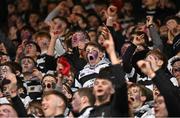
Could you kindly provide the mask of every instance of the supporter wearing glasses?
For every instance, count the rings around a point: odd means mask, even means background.
[[[180,57],[177,57],[179,58],[174,59],[171,64],[172,66],[172,75],[177,79],[179,86],[180,84]]]

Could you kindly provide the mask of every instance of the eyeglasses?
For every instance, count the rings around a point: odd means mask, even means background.
[[[180,67],[178,68],[173,68],[172,71],[175,72],[180,72]]]

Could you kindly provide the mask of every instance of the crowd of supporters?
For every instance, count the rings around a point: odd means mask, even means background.
[[[97,117],[127,117],[144,118],[167,117],[180,117],[180,8],[180,0],[1,0],[0,3],[0,98],[0,117],[6,118],[19,117],[76,117],[80,118]]]

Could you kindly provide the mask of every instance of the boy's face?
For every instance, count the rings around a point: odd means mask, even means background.
[[[37,56],[37,49],[35,45],[31,43],[27,44],[26,44],[24,52],[25,56],[29,56],[33,58]]]
[[[22,73],[23,72],[32,72],[35,66],[33,60],[32,60],[29,58],[25,58],[21,60]]]
[[[44,113],[45,116],[48,117],[52,117],[58,115],[60,114],[57,114],[57,111],[59,107],[59,103],[60,104],[64,101],[62,99],[55,95],[51,94],[51,95],[44,96],[42,100],[42,109]]]
[[[80,97],[77,91],[76,94],[75,92],[72,99],[72,103],[73,111],[79,113],[81,108],[81,103],[82,105],[81,100],[81,95]]]
[[[142,106],[143,102],[141,100],[141,92],[139,87],[135,86],[135,87],[128,88],[128,94],[129,106],[134,109],[135,109]]]
[[[0,105],[0,117],[3,118],[13,118],[11,117],[17,118],[18,117],[16,112],[13,108],[12,106],[8,105]]]
[[[92,16],[91,15],[88,19],[89,25],[92,27],[98,27],[100,24],[97,18],[98,17]]]
[[[114,93],[114,89],[112,83],[109,81],[105,79],[99,79],[97,78],[94,83],[93,90],[93,92],[96,97],[108,98]]]
[[[37,23],[39,19],[39,18],[38,14],[32,13],[31,15],[30,13],[29,22],[33,24],[33,23]]]
[[[150,62],[151,66],[154,71],[158,70],[163,64],[162,60],[161,60],[154,54],[149,54],[146,58],[146,60]]]
[[[90,45],[86,47],[86,57],[88,61],[89,64],[91,65],[95,65],[101,60],[102,52],[100,52],[100,50],[96,47]]]
[[[83,50],[85,48],[85,44],[89,42],[86,38],[85,34],[81,32],[75,32],[72,36],[72,41],[71,39],[72,43],[72,47],[77,47],[81,50]]]
[[[54,77],[48,76],[44,77],[44,78],[42,82],[44,92],[45,91],[49,91],[55,89],[56,85],[56,81]]]
[[[39,46],[40,46],[41,50],[46,49],[48,48],[50,41],[48,38],[44,37],[37,37],[36,41]]]
[[[74,14],[77,13],[78,14],[82,14],[84,12],[83,8],[79,5],[75,5],[72,10],[72,14],[73,12]]]
[[[173,30],[174,29],[178,26],[177,22],[173,19],[171,19],[167,21],[166,24],[166,25],[169,30]]]
[[[62,20],[58,18],[56,18],[53,20],[54,26],[54,30],[58,31],[59,34],[63,33],[67,28],[67,26],[66,22],[65,22]]]
[[[173,65],[172,68],[172,72],[175,77],[179,80],[180,80],[180,61],[176,61]]]

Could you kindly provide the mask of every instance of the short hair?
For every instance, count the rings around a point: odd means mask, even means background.
[[[87,32],[82,30],[77,29],[73,34],[74,35],[76,33],[81,33],[81,36],[82,34],[85,41],[87,40],[90,41],[90,38]]]
[[[52,91],[47,91],[43,93],[42,98],[43,98],[50,95],[54,95],[58,97],[63,100],[63,101],[65,105],[64,109],[65,108],[66,108],[68,104],[67,99],[67,97],[62,93],[56,90],[50,90]]]
[[[56,75],[52,74],[45,74],[42,79],[41,82],[43,82],[44,78],[48,76],[53,77],[57,83]]]
[[[95,101],[95,97],[92,91],[92,88],[81,88],[76,91],[79,95],[81,97],[86,96],[88,98],[90,105],[94,105]]]
[[[22,27],[21,32],[23,30],[27,30],[32,34],[36,33],[35,32],[34,28],[28,25],[24,25],[26,26]]]
[[[44,30],[42,30],[36,33],[35,34],[35,39],[37,39],[39,37],[45,37],[50,40],[51,38],[50,34],[48,34],[50,33]]]
[[[28,56],[25,56],[21,58],[20,63],[21,64],[23,59],[29,59],[33,61],[34,65],[35,66],[36,66],[36,62],[32,57]]]
[[[96,17],[98,21],[99,24],[102,25],[102,21],[100,17],[97,13],[91,13],[87,15],[87,19],[88,18],[92,16]]]
[[[26,47],[29,43],[30,44],[36,45],[35,46],[37,50],[37,52],[40,52],[41,54],[41,50],[40,47],[36,42],[32,41],[27,41],[25,45]]]
[[[70,27],[70,23],[68,22],[67,18],[61,16],[57,16],[52,19],[53,20],[57,19],[61,20],[66,23],[68,29]]]
[[[123,82],[122,84],[118,84],[116,80],[119,79],[126,79],[124,78],[125,74],[126,73],[122,70],[124,69],[119,69],[118,72],[115,72],[113,68],[115,67],[117,70],[117,67],[120,68],[122,67],[120,65],[116,66],[118,67],[111,65],[109,66],[108,66],[104,68],[100,69],[100,71],[98,75],[96,76],[96,80],[101,79],[106,80],[110,82],[111,82],[113,87],[118,87],[122,86]]]
[[[151,90],[144,86],[139,84],[134,83],[130,85],[129,84],[128,89],[135,87],[138,87],[139,88],[142,95],[143,96],[147,97],[146,98],[145,102],[153,100],[153,94]]]
[[[101,52],[105,52],[104,48],[98,43],[94,42],[88,42],[85,47],[85,49],[84,47],[85,51],[88,46],[92,46],[98,48]]]
[[[177,16],[172,15],[174,16],[169,16],[165,18],[164,23],[165,23],[170,20],[174,20],[178,23],[176,24],[180,24],[180,18]]]
[[[9,62],[6,62],[2,64],[0,64],[0,66],[8,66],[13,74],[16,74],[16,69],[12,63],[8,61]]]
[[[151,54],[154,55],[156,55],[159,59],[163,61],[163,63],[162,68],[166,68],[167,66],[168,61],[166,56],[158,49],[156,49],[149,51],[147,54],[147,56]]]
[[[42,116],[44,116],[44,113],[43,113],[42,106],[41,106],[41,101],[40,100],[34,100],[29,103],[29,105],[27,109],[30,109],[30,110],[33,109],[34,110],[34,113],[33,114],[37,115],[37,114],[41,114]],[[32,112],[32,111],[31,112]],[[31,114],[32,114],[32,113]]]

